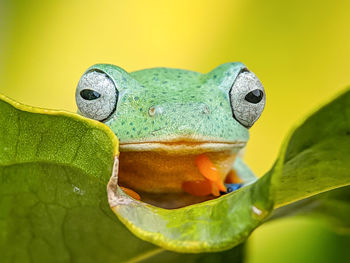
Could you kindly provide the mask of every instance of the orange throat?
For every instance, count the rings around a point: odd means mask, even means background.
[[[168,208],[176,208],[212,199],[220,195],[220,191],[225,192],[226,188],[223,183],[230,173],[236,156],[237,150],[229,147],[222,149],[201,148],[187,145],[175,145],[174,151],[166,151],[150,149],[138,151],[136,149],[124,151],[122,146],[121,148],[118,181],[119,186],[130,189],[140,195],[142,201],[148,203],[161,207]],[[180,147],[187,149],[183,151],[176,150]],[[189,147],[193,147],[192,151]]]

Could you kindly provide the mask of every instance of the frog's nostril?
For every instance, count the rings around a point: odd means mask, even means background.
[[[151,117],[162,114],[163,112],[163,108],[160,106],[154,106],[150,107],[148,112]]]

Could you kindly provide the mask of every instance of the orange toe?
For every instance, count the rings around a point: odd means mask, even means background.
[[[198,168],[200,173],[207,179],[211,182],[211,193],[215,196],[220,196],[220,191],[226,192],[226,188],[221,179],[219,171],[207,156],[206,154],[201,154],[196,157],[195,162]]]
[[[200,173],[206,178],[211,181],[220,181],[220,174],[216,167],[215,166],[207,156],[206,154],[203,154],[196,156],[195,162],[197,167],[198,167]]]
[[[139,194],[138,194],[134,191],[128,188],[120,186],[120,187],[124,192],[125,193],[131,197],[137,200],[141,200],[141,198]]]
[[[244,181],[236,174],[238,173],[234,170],[231,170],[227,176],[225,180],[225,183],[230,183],[228,184],[237,183],[241,183]]]

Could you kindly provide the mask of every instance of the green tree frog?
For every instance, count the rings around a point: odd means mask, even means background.
[[[86,117],[103,122],[113,130],[120,142],[120,165],[118,179],[118,184],[139,194],[142,201],[165,208],[177,208],[211,199],[254,181],[256,177],[241,159],[241,153],[249,138],[249,129],[260,116],[264,108],[266,97],[264,89],[258,78],[240,62],[222,64],[206,74],[185,70],[166,68],[152,68],[129,73],[117,66],[106,64],[98,64],[91,67],[81,77],[76,90],[76,100],[79,113]]]

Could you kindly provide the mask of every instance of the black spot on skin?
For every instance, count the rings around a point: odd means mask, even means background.
[[[139,97],[135,96],[137,97],[134,97],[134,100],[139,100]]]
[[[131,122],[128,124],[131,126],[133,126],[133,123]]]

